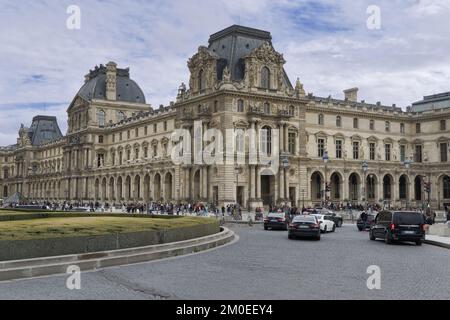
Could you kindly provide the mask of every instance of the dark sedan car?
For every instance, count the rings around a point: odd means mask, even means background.
[[[269,213],[267,217],[264,220],[264,230],[273,229],[271,230],[276,229],[287,230],[288,228],[288,220],[286,217],[285,213]]]
[[[300,215],[295,217],[289,225],[288,232],[288,238],[293,239],[297,237],[311,237],[317,239],[315,240],[320,240],[321,235],[320,230],[320,226],[315,216],[307,215]]]
[[[374,225],[375,218],[376,216],[368,213],[367,218],[365,223],[365,227],[364,225],[364,221],[360,218],[362,217],[358,218],[357,223],[357,227],[359,231],[368,230]]]

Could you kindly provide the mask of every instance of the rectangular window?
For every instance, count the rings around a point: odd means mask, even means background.
[[[97,167],[102,167],[104,163],[104,155],[102,154],[98,154],[97,159]]]
[[[323,157],[324,153],[325,144],[324,139],[318,139],[318,157]]]
[[[112,161],[112,165],[115,166],[116,163],[115,154],[116,153],[112,153],[111,156]]]
[[[353,143],[353,159],[359,159],[359,142],[355,141]]]
[[[148,147],[144,147],[144,158],[148,158]]]
[[[405,124],[404,123],[400,123],[400,133],[405,133]]]
[[[406,158],[406,146],[404,145],[400,145],[400,158],[401,162],[405,162]]]
[[[289,133],[288,134],[288,150],[290,154],[295,154],[296,150],[295,149],[295,142],[296,134],[293,132]]]
[[[448,160],[448,144],[446,143],[440,143],[440,154],[441,162],[447,162]]]
[[[375,125],[374,120],[370,120],[370,130],[375,130]]]
[[[391,161],[391,145],[389,144],[385,144],[385,160],[387,161]]]
[[[122,141],[122,132],[120,132],[119,135],[119,141]]]
[[[119,152],[119,165],[122,165],[123,163],[123,153],[121,152]]]
[[[98,141],[101,145],[104,141],[103,135],[99,135],[101,136],[98,136]]]
[[[336,157],[337,159],[341,159],[342,157],[342,140],[336,140]]]
[[[166,131],[167,131],[167,121],[164,121],[163,124],[163,130]]]
[[[358,129],[359,127],[359,123],[358,118],[354,118],[353,121],[353,127],[354,129]]]
[[[127,133],[127,139],[130,139],[130,130],[128,130]]]
[[[416,133],[421,133],[421,124],[420,123],[416,123]]]
[[[115,143],[115,134],[113,134],[112,137],[112,142]]]
[[[135,160],[139,159],[139,149],[135,149]]]
[[[422,161],[422,145],[416,145],[415,148],[415,159],[414,161],[418,163],[421,163]]]
[[[125,151],[127,152],[127,161],[130,161],[131,159],[131,151],[129,150]]]
[[[139,132],[138,128],[135,128],[135,136],[136,138],[139,137]]]
[[[144,135],[147,135],[148,133],[148,126],[145,126],[144,129]]]
[[[157,155],[157,147],[155,144],[153,147],[153,157],[156,157]]]
[[[157,126],[156,122],[153,126],[153,132],[156,133],[157,131]]]
[[[445,120],[440,120],[440,129],[441,131],[445,131],[446,129],[446,120],[444,119]]]
[[[370,160],[375,160],[375,143],[371,142],[369,145],[369,152]]]

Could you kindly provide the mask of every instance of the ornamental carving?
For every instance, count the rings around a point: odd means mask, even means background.
[[[219,57],[218,55],[210,51],[205,46],[200,46],[197,53],[193,57],[188,60],[188,67],[191,74],[189,84],[191,92],[197,92],[201,90],[198,86],[199,78],[200,71],[203,71],[204,83],[204,89],[208,89],[213,88],[217,81],[217,72],[216,68]]]
[[[282,54],[276,52],[272,46],[269,42],[264,42],[261,46],[254,50],[248,57],[251,58],[255,58],[260,61],[266,63],[271,63],[279,65],[284,65],[286,62]]]

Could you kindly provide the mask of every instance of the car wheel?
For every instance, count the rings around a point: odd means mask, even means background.
[[[423,241],[420,240],[416,241],[416,245],[419,246],[423,245],[422,244],[422,242]]]
[[[358,228],[359,231],[363,231],[363,229],[359,227]]]
[[[386,232],[385,237],[385,243],[387,244],[391,244],[392,242],[391,237],[390,239],[389,234],[390,233]]]
[[[370,240],[374,241],[375,240],[375,236],[374,238],[372,231],[369,231],[369,236]]]
[[[268,227],[264,226],[264,230],[268,230]]]

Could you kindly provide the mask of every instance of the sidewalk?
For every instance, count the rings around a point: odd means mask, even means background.
[[[434,235],[427,235],[426,234],[425,239],[423,242],[427,244],[438,246],[445,248],[450,249],[450,237],[445,237]]]

